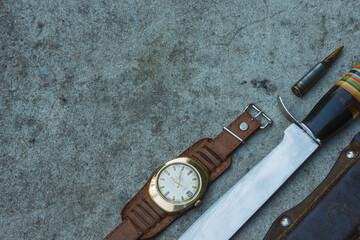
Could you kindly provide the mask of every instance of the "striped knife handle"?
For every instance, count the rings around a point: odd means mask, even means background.
[[[329,90],[315,106],[301,123],[305,124],[320,141],[325,141],[336,132],[358,116],[360,112],[360,62],[346,74],[334,87]]]

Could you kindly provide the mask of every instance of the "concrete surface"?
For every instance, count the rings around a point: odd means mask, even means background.
[[[359,1],[282,1],[278,0],[246,1],[71,1],[1,0],[0,5],[0,95],[0,239],[101,239],[121,222],[120,210],[142,186],[156,167],[176,156],[198,139],[217,136],[223,126],[231,122],[249,102],[254,102],[275,120],[273,127],[257,133],[234,156],[231,168],[211,186],[199,207],[185,214],[159,235],[155,239],[176,239],[190,226],[192,222],[279,142],[288,123],[276,107],[276,96],[281,95],[294,114],[301,120],[323,94],[360,60],[358,42],[360,36]],[[314,189],[327,174],[340,152],[360,128],[359,120],[324,145],[232,239],[261,239],[279,214],[298,203]],[[302,99],[295,97],[289,87],[314,64],[341,45],[345,46],[341,56],[322,80]]]

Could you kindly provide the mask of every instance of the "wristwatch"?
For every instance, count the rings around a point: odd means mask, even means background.
[[[257,107],[253,104],[249,104],[244,110],[228,127],[224,127],[222,132],[214,139],[206,138],[200,140],[191,146],[176,158],[167,162],[153,173],[149,180],[135,196],[122,210],[122,217],[123,221],[110,233],[104,239],[109,240],[147,239],[154,236],[165,228],[186,210],[201,203],[201,199],[209,184],[213,181],[228,168],[231,162],[231,158],[230,154],[239,146],[243,144],[246,139],[258,129],[263,129],[272,124],[272,120]],[[262,125],[257,118],[262,116],[266,122]],[[254,117],[250,113],[250,111],[255,111]]]

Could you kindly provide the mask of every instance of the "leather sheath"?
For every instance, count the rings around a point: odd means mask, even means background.
[[[122,211],[122,223],[119,225],[110,233],[104,238],[107,240],[118,240],[141,239],[146,239],[154,236],[165,228],[178,217],[184,213],[182,212],[170,213],[166,212],[154,203],[148,194],[149,185],[152,177],[156,171],[154,172],[147,182],[135,196],[125,206]],[[212,182],[228,168],[231,162],[230,154],[239,146],[244,143],[224,129],[215,139],[205,138],[200,140],[191,146],[177,157],[189,157],[199,162],[201,166],[205,169],[209,176],[209,183]],[[245,141],[250,135],[260,128],[261,123],[245,111],[232,122],[227,128],[229,130]],[[239,126],[245,121],[248,125],[248,129],[242,131]]]
[[[333,240],[340,240],[344,239],[349,240],[356,240],[360,239],[360,142],[360,132],[353,139],[350,145],[344,149],[330,172],[322,182],[308,197],[295,207],[285,212],[278,217],[273,224],[263,240],[297,239],[316,240],[320,239]],[[285,217],[289,218],[291,222],[289,226],[281,226],[281,220]],[[347,157],[348,151],[353,151],[356,155]]]

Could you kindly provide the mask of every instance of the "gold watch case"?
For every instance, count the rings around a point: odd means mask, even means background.
[[[202,167],[199,163],[192,159],[187,157],[182,157],[171,160],[167,162],[155,172],[150,182],[149,191],[148,190],[149,195],[154,202],[162,209],[167,212],[177,212],[186,210],[192,206],[202,197],[206,190],[208,185],[208,175],[206,171]],[[161,196],[158,186],[158,179],[160,174],[163,169],[170,165],[179,163],[190,166],[196,171],[199,177],[199,189],[193,197],[188,200],[181,203],[173,203],[168,201]]]

